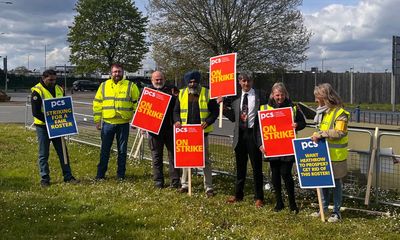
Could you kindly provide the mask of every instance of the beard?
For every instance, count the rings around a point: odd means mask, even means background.
[[[163,83],[157,84],[159,83],[153,83],[153,86],[157,89],[161,89],[165,86],[164,85]]]
[[[189,87],[188,90],[189,94],[200,94],[201,88],[201,86],[199,85],[194,86],[196,87]]]
[[[112,76],[112,78],[113,80],[118,82],[118,81],[122,80],[123,76],[124,75],[115,75],[117,76]]]

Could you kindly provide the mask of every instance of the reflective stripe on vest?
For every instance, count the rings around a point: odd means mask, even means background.
[[[348,142],[348,135],[346,134],[345,136],[340,139],[336,140],[331,140],[327,138],[331,160],[332,161],[342,161],[347,159],[348,153],[348,148],[347,150]],[[320,125],[320,130],[322,131],[326,131],[330,129],[334,129],[334,125],[335,121],[340,115],[344,113],[345,114],[349,117],[350,116],[349,112],[348,112],[342,108],[337,108],[335,109],[330,111],[326,114],[324,115]]]
[[[260,108],[260,110],[271,110],[276,109],[271,106],[267,104],[264,105],[261,105]],[[296,117],[296,115],[297,107],[295,106],[292,107],[293,111],[292,110],[293,114],[293,119],[297,118]]]
[[[41,112],[44,114],[43,100],[48,99],[54,98],[52,94],[45,88],[44,88],[40,82],[33,87],[31,89],[32,92],[36,91],[40,96],[42,99],[42,103]],[[63,97],[63,90],[60,86],[56,85],[55,84],[55,88],[56,98]],[[41,125],[45,125],[45,122],[42,121],[35,117],[34,118],[34,124]]]
[[[201,122],[205,122],[206,118],[210,115],[210,113],[208,109],[209,95],[209,90],[203,87],[202,86],[199,96],[198,104],[199,103],[200,116]],[[188,103],[189,99],[188,88],[186,88],[181,90],[179,94],[180,108],[180,116],[182,123],[183,124],[187,124],[188,112]],[[204,129],[205,134],[213,131],[213,125],[211,125]]]
[[[134,107],[134,103],[133,99],[137,99],[139,96],[131,96],[132,82],[125,79],[122,80],[116,84],[114,84],[112,79],[110,79],[103,83],[102,82],[101,91],[102,99],[96,98],[95,97],[94,102],[102,105],[102,113],[94,112],[94,116],[99,116],[101,115],[104,119],[108,119],[109,122],[112,123],[112,119],[124,119],[129,121],[133,116]]]

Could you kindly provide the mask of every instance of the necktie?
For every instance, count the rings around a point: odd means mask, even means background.
[[[248,95],[246,92],[243,97],[242,106],[240,117],[240,127],[244,129],[246,129],[248,126]]]

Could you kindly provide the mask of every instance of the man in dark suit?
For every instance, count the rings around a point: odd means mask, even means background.
[[[255,206],[258,208],[263,207],[264,203],[263,181],[262,166],[262,154],[260,150],[262,146],[261,135],[259,128],[258,117],[257,111],[260,109],[260,105],[266,104],[266,94],[264,91],[253,88],[253,80],[249,74],[240,74],[238,78],[241,89],[238,94],[234,99],[230,108],[228,107],[224,109],[224,114],[230,121],[235,122],[233,146],[235,152],[237,173],[235,191],[235,195],[230,197],[227,201],[229,203],[234,203],[243,200],[248,158],[249,158],[253,169],[253,173],[255,197]],[[219,97],[218,102],[224,101]]]

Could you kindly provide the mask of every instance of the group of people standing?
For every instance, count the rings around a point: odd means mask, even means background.
[[[174,168],[173,127],[179,128],[186,124],[200,124],[204,130],[205,147],[204,189],[207,197],[213,197],[215,193],[212,181],[212,165],[209,157],[208,136],[213,130],[213,123],[217,120],[219,108],[218,104],[226,99],[222,98],[210,99],[208,89],[200,84],[201,74],[197,71],[192,71],[185,74],[183,79],[186,86],[177,93],[173,87],[167,85],[163,72],[156,71],[151,76],[152,88],[168,94],[172,97],[158,136],[150,132],[148,142],[152,157],[153,181],[156,188],[166,187],[163,171],[163,151],[165,146],[168,154],[170,186],[183,193],[188,192],[188,171]],[[274,84],[268,98],[265,91],[253,88],[254,82],[250,74],[241,73],[238,78],[241,89],[235,96],[229,98],[231,105],[224,104],[223,114],[231,121],[235,122],[233,144],[236,162],[236,172],[235,193],[225,201],[232,204],[243,200],[248,160],[250,159],[253,171],[254,193],[255,207],[260,208],[264,206],[264,199],[262,163],[266,151],[263,147],[257,112],[261,110],[289,107],[293,108],[293,128],[298,132],[307,126],[303,114],[291,100],[284,84],[279,82]],[[96,180],[103,180],[106,176],[112,143],[115,137],[117,141],[118,156],[117,161],[117,178],[121,180],[125,179],[128,136],[130,125],[140,94],[138,87],[133,83],[125,79],[123,67],[114,63],[111,67],[111,78],[101,84],[93,101],[94,121],[97,129],[101,131],[101,141],[100,160],[97,166]],[[334,210],[328,221],[335,222],[341,220],[340,209],[342,198],[342,178],[347,174],[347,123],[350,115],[343,107],[342,101],[330,84],[325,83],[315,87],[314,94],[318,106],[315,121],[317,129],[310,138],[316,142],[324,138],[328,140],[336,186],[333,190]],[[32,108],[39,144],[39,166],[42,186],[50,186],[50,179],[48,161],[50,140],[48,139],[44,121],[42,99],[63,96],[62,90],[55,83],[56,73],[49,70],[43,73],[42,80],[32,90]],[[264,158],[270,166],[276,202],[274,210],[278,212],[285,208],[281,183],[283,179],[288,197],[290,211],[297,214],[299,210],[295,198],[294,180],[292,174],[294,156]],[[64,163],[62,150],[59,143],[60,137],[52,140],[60,160],[65,182],[79,182],[72,176],[69,163]],[[330,189],[323,189],[324,212],[328,210]],[[321,216],[319,211],[312,216]]]

